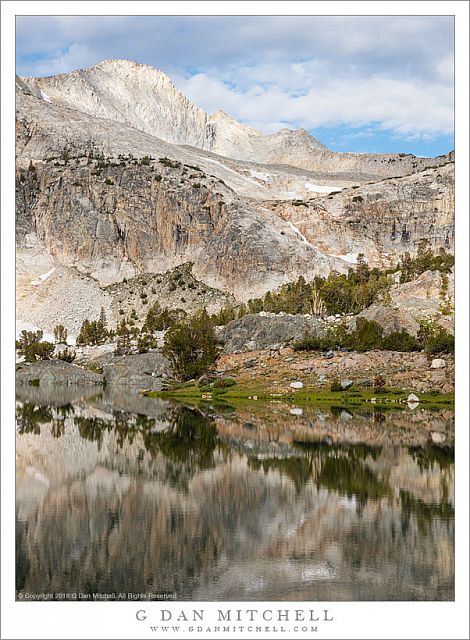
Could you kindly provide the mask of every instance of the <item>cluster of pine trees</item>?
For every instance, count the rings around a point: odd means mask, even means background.
[[[393,273],[400,272],[400,282],[406,282],[429,270],[438,270],[444,276],[450,272],[454,264],[454,257],[441,248],[437,254],[433,253],[429,241],[422,239],[418,245],[417,254],[412,258],[408,252],[404,254],[396,267],[384,270],[369,267],[362,254],[358,255],[356,268],[348,268],[348,274],[343,274],[333,271],[326,277],[316,277],[308,283],[302,275],[297,281],[283,285],[276,291],[268,291],[263,297],[251,299],[237,308],[229,304],[211,317],[216,325],[223,325],[248,313],[258,313],[262,311],[277,313],[282,312],[292,314],[328,315],[343,314],[357,314],[375,302],[388,302]]]

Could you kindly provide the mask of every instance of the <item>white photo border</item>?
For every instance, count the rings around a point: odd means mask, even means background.
[[[1,62],[2,113],[1,269],[2,405],[1,421],[2,487],[2,515],[1,534],[2,638],[15,639],[96,638],[101,639],[140,638],[218,638],[214,633],[195,632],[185,635],[168,633],[163,636],[150,630],[149,624],[136,619],[137,610],[146,610],[149,620],[159,609],[180,610],[204,609],[208,619],[214,620],[218,609],[244,609],[320,610],[327,609],[334,622],[318,622],[318,632],[298,633],[255,632],[241,635],[239,631],[223,634],[224,638],[340,638],[468,638],[468,608],[469,594],[468,571],[468,520],[469,414],[468,410],[469,244],[469,48],[469,6],[466,0],[447,1],[322,2],[293,1],[251,2],[134,1],[58,2],[52,1],[2,1]],[[15,513],[14,345],[15,327],[14,166],[14,129],[15,15],[363,15],[455,15],[456,210],[456,443],[456,602],[339,602],[217,603],[63,602],[16,602],[14,585]]]

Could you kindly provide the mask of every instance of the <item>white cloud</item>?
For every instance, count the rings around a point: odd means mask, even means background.
[[[345,125],[352,127],[367,125],[392,131],[398,136],[426,138],[451,133],[453,128],[453,22],[451,16],[326,17],[304,16],[272,17],[203,17],[43,16],[17,18],[18,73],[22,74],[49,75],[91,65],[107,58],[126,58],[150,64],[168,73],[183,92],[206,111],[222,109],[237,119],[270,133],[283,126],[311,128]]]
[[[280,67],[277,81],[272,80],[267,86],[229,86],[221,80],[202,73],[186,78],[176,78],[176,85],[192,100],[210,113],[221,108],[236,119],[249,123],[255,123],[265,132],[273,131],[272,122],[278,124],[281,115],[283,126],[302,127],[307,129],[344,124],[354,126],[365,125],[370,122],[377,123],[384,129],[391,129],[399,134],[408,135],[412,132],[416,135],[451,133],[453,129],[453,88],[441,83],[418,82],[407,79],[397,79],[384,76],[360,77],[320,77],[308,83],[312,85],[304,95],[298,93],[305,85],[300,73],[298,87],[293,81],[296,70]],[[289,78],[286,87],[283,78]]]

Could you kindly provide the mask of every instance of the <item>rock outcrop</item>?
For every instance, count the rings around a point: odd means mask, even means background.
[[[39,239],[58,264],[73,267],[106,285],[146,272],[160,273],[183,263],[193,262],[193,274],[207,284],[233,293],[244,300],[302,275],[327,274],[333,267],[343,271],[345,267],[340,259],[324,255],[312,245],[301,240],[291,226],[270,210],[238,198],[234,192],[212,176],[182,164],[156,160],[140,162],[127,159],[94,159],[83,155],[60,161],[32,164],[33,169],[18,172],[18,206],[24,230],[34,229]]]
[[[28,364],[23,364],[17,365],[16,372],[16,380],[17,384],[26,384],[36,386],[61,385],[101,385],[103,381],[102,376],[91,371],[88,371],[76,365],[59,360],[50,360],[46,361],[40,361]]]
[[[354,263],[358,253],[363,253],[369,264],[375,266],[388,266],[396,263],[399,256],[406,252],[414,253],[420,240],[424,238],[429,240],[434,251],[443,248],[453,251],[454,243],[454,166],[452,162],[438,168],[432,168],[397,179],[386,179],[370,184],[349,188],[300,203],[283,201],[269,205],[279,216],[293,224],[304,237],[322,252],[344,258]]]
[[[238,320],[234,320],[218,330],[218,336],[224,345],[224,353],[230,353],[244,351],[252,351],[260,349],[278,349],[299,339],[307,333],[313,335],[323,335],[325,331],[325,324],[318,319],[310,316],[279,314],[263,314],[249,314]]]
[[[154,390],[161,390],[162,386],[162,379],[166,378],[171,374],[169,363],[158,351],[154,353],[149,353],[121,356],[115,356],[108,358],[103,367],[103,377],[107,385],[125,387],[131,388],[137,391],[141,389]]]

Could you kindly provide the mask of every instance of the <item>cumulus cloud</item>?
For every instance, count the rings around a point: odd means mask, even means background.
[[[387,130],[405,138],[451,135],[453,128],[453,19],[449,17],[423,16],[365,17],[266,16],[254,17],[203,17],[42,16],[17,18],[17,65],[19,74],[50,75],[92,65],[106,58],[127,58],[150,64],[167,72],[182,91],[208,112],[222,109],[237,119],[269,133],[282,126],[307,128],[345,126]]]
[[[306,90],[301,77],[298,86],[293,81],[295,74],[293,69],[280,67],[278,80],[263,86],[258,84],[230,86],[223,81],[203,73],[193,75],[186,79],[176,78],[176,84],[191,99],[209,112],[222,109],[237,119],[250,123],[257,122],[263,131],[272,131],[271,123],[280,119],[285,126],[299,126],[307,129],[344,124],[355,126],[364,125],[369,122],[381,123],[382,127],[404,134],[419,134],[453,133],[453,94],[445,84],[391,78],[386,76],[348,77],[322,76]],[[287,84],[282,83],[284,76],[289,78]]]

